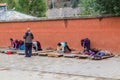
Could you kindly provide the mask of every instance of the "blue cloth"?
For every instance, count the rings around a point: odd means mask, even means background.
[[[89,54],[92,55],[96,54],[94,53],[96,52],[94,52],[90,50],[89,49]]]
[[[62,46],[66,47],[67,43],[65,42],[60,42]]]
[[[64,48],[62,48],[62,52],[66,51],[65,50],[65,48],[67,44],[67,42],[60,42],[61,44]]]
[[[25,50],[24,44],[23,44],[19,46],[20,51],[21,50]]]
[[[101,56],[99,57],[105,56],[105,52],[103,51],[99,51],[96,55]]]

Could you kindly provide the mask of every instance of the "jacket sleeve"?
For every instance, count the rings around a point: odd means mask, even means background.
[[[31,33],[32,39],[34,39],[34,35],[32,34]]]
[[[26,39],[27,35],[27,33],[25,33],[23,37],[23,39]]]

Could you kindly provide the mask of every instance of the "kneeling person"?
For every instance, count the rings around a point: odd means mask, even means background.
[[[39,41],[36,41],[32,43],[33,45],[33,49],[36,51],[41,51],[42,50],[41,45]]]

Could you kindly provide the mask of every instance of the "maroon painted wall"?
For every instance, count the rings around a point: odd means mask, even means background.
[[[116,53],[119,54],[120,50],[120,29],[120,17],[111,17],[107,18],[85,18],[67,19],[63,19],[45,20],[28,21],[14,22],[0,22],[0,46],[2,47],[6,47],[10,45],[9,37],[10,39],[11,37],[17,39],[23,39],[23,35],[26,30],[27,27],[29,26],[35,37],[34,41],[37,40],[39,40],[41,43],[43,48],[51,47],[56,48],[56,44],[61,41],[67,41],[69,46],[74,49],[81,50],[82,48],[80,44],[80,40],[83,38],[89,38],[91,41],[91,45],[93,48],[97,48],[111,51]]]

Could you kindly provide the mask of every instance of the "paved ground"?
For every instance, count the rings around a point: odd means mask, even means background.
[[[30,58],[26,58],[22,55],[16,55],[18,54],[13,55],[9,55],[3,54],[0,53],[0,79],[3,80],[69,80],[67,79],[72,80],[120,80],[120,57],[117,56],[117,57],[107,59],[99,61],[97,61],[86,59],[85,60],[72,58],[55,58],[47,57],[33,56]]]

